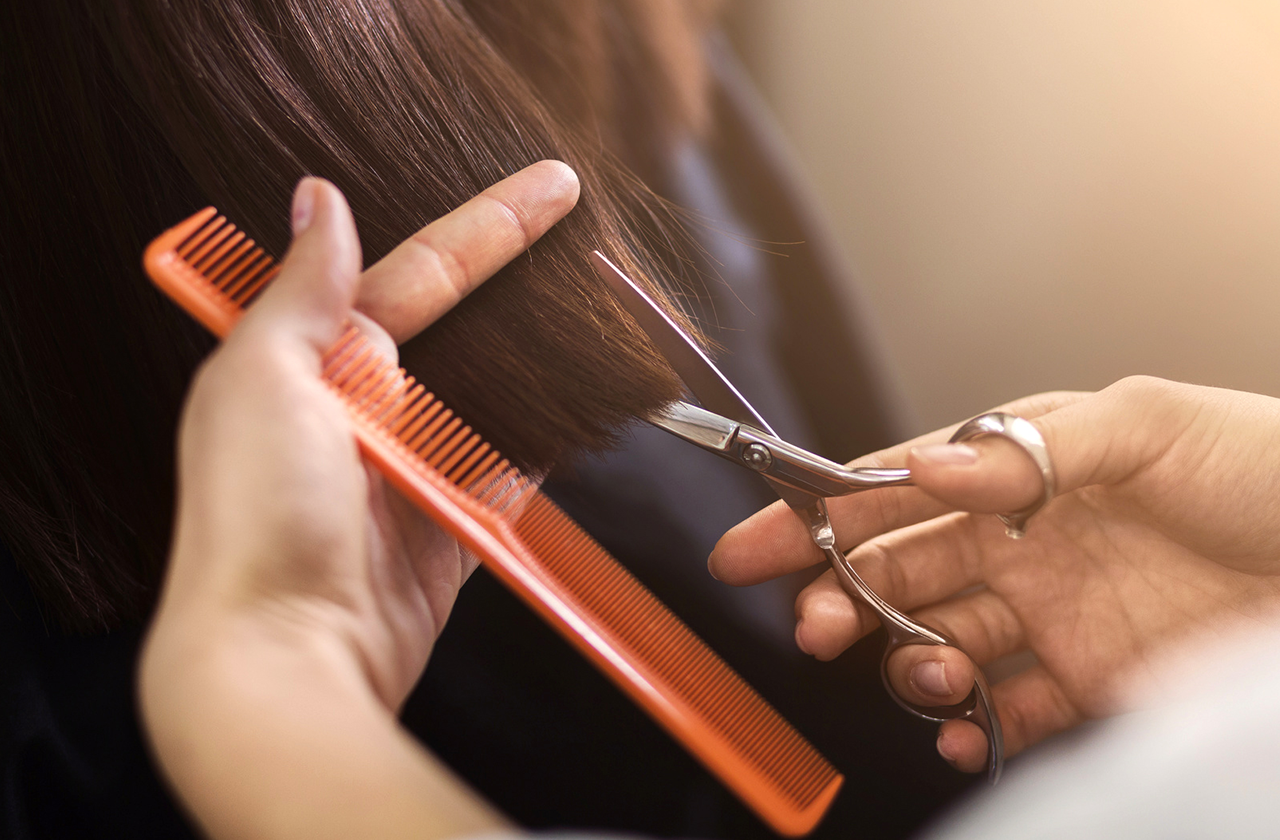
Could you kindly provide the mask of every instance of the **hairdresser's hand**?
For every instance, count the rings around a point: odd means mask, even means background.
[[[395,713],[420,674],[459,588],[475,564],[454,542],[388,487],[360,458],[344,408],[319,378],[321,356],[351,318],[392,355],[395,341],[427,324],[525,248],[574,206],[578,181],[563,164],[543,162],[507,179],[423,231],[360,278],[360,249],[351,215],[341,194],[327,182],[306,178],[294,195],[294,240],[278,278],[200,371],[188,397],[179,440],[179,511],[168,576],[141,666],[143,716],[167,773],[210,834],[240,836],[254,810],[300,820],[297,836],[381,836],[374,825],[346,826],[347,811],[327,819],[328,808],[382,784],[369,800],[384,806],[380,821],[395,820],[395,786],[407,778],[416,799],[439,797],[440,781],[420,778],[424,755],[395,726]],[[452,829],[489,825],[484,808],[462,809]],[[391,306],[388,290],[414,294],[413,306]],[[289,811],[288,793],[311,804]]]
[[[910,466],[918,487],[872,491],[829,502],[838,538],[870,586],[892,604],[953,637],[982,664],[1029,648],[1039,663],[992,687],[1009,754],[1090,718],[1123,709],[1135,686],[1159,690],[1157,663],[1173,645],[1226,632],[1229,625],[1265,621],[1280,601],[1280,400],[1134,377],[1095,394],[1047,394],[1002,407],[1034,421],[1046,440],[1058,478],[1057,498],[1032,518],[1026,539],[1010,540],[992,513],[1024,508],[1041,493],[1039,476],[1029,458],[1006,440],[988,438],[947,446],[951,428],[859,460],[857,465]],[[710,560],[713,575],[743,586],[809,566],[821,560],[795,515],[777,504],[739,525],[721,540]],[[870,610],[850,602],[828,570],[802,592],[796,603],[798,646],[822,659],[831,659],[878,625]],[[924,704],[959,703],[971,689],[974,675],[969,660],[948,648],[913,646],[898,651],[890,662],[891,678],[902,695]],[[985,767],[986,739],[974,724],[954,720],[940,727],[939,752],[959,768],[974,772]]]

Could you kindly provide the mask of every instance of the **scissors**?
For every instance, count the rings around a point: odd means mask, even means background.
[[[815,544],[825,555],[846,593],[874,611],[889,636],[880,667],[883,686],[898,704],[918,717],[936,722],[961,718],[979,725],[988,739],[988,779],[993,785],[1001,774],[1004,755],[1003,737],[986,678],[975,664],[975,687],[961,703],[945,706],[921,706],[899,695],[888,678],[887,663],[892,652],[907,645],[939,645],[964,650],[948,636],[912,619],[883,600],[866,584],[843,552],[839,550],[825,499],[878,488],[911,485],[910,470],[889,468],[849,468],[815,455],[778,437],[768,424],[694,342],[659,306],[597,250],[590,257],[593,267],[651,339],[700,405],[678,400],[646,421],[684,440],[757,473],[805,523]],[[1028,518],[1053,497],[1054,477],[1044,440],[1030,422],[1010,414],[995,412],[974,418],[961,426],[950,441],[959,442],[986,434],[1006,437],[1022,447],[1038,466],[1044,485],[1044,495],[1026,509],[1000,516],[1010,537],[1021,538]]]

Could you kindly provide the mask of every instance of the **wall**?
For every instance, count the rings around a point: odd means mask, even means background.
[[[1056,388],[1096,388],[1132,372],[1280,394],[1280,5],[1260,0],[1129,0],[1054,2],[1003,0],[736,0],[729,9],[730,30],[817,189],[870,302],[918,430],[964,418],[1017,395]]]

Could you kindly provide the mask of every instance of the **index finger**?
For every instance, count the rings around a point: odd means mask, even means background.
[[[781,502],[777,502],[734,527],[720,539],[707,562],[713,577],[733,585],[752,585],[812,566],[822,561],[822,556],[800,519]],[[875,489],[828,500],[828,507],[839,545],[845,551],[880,534],[930,519],[956,509],[913,486]],[[946,442],[961,424],[956,424],[851,461],[849,465],[857,467],[903,467],[912,449],[929,444]],[[1079,400],[1084,395],[1077,392],[1052,392],[1026,397],[993,409],[1032,419]]]
[[[448,214],[424,227],[363,273],[356,308],[381,324],[398,344],[407,341],[458,303],[461,299],[530,246],[575,206],[580,191],[576,174],[563,162],[546,160],[534,164],[493,185]]]

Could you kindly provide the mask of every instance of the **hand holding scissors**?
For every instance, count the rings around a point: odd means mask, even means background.
[[[837,544],[825,499],[872,489],[911,484],[911,474],[907,469],[847,468],[781,440],[759,414],[676,323],[598,251],[592,254],[593,265],[681,378],[701,406],[679,401],[647,421],[705,450],[757,472],[803,521],[812,539],[825,556],[847,594],[870,607],[887,631],[888,641],[881,665],[882,679],[891,696],[907,711],[929,720],[967,719],[978,725],[986,736],[988,747],[988,777],[993,784],[999,777],[1003,762],[1003,737],[984,675],[975,667],[975,687],[963,701],[949,706],[922,706],[900,695],[888,677],[887,665],[891,653],[907,645],[938,645],[960,649],[955,642],[942,633],[911,619],[881,598],[867,585]],[[1042,439],[1031,423],[1011,415],[995,413],[976,418],[960,428],[953,440],[965,440],[982,435],[999,435],[1013,440],[1030,455],[1041,473],[1045,492],[1033,505],[1002,517],[1010,537],[1022,537],[1027,519],[1053,496],[1053,471]]]

